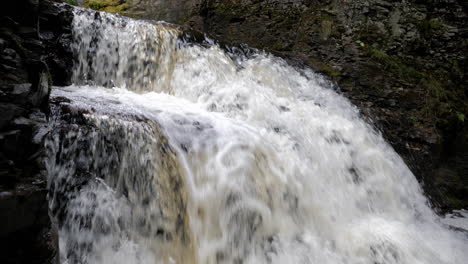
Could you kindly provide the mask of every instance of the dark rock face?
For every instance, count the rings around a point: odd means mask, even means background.
[[[187,18],[184,22],[190,28],[210,33],[214,38],[233,43],[245,43],[253,47],[265,49],[284,58],[305,64],[327,75],[338,84],[341,90],[383,134],[410,167],[422,184],[433,205],[441,211],[468,207],[468,127],[466,118],[468,114],[468,79],[466,70],[468,63],[468,18],[466,1],[447,0],[431,1],[333,0],[259,0],[255,1],[245,0],[231,1],[201,0],[191,9],[184,9]]]
[[[51,223],[48,215],[46,177],[42,139],[47,130],[47,121],[49,110],[49,96],[53,78],[55,85],[65,85],[70,78],[71,57],[66,43],[70,36],[71,11],[65,7],[55,6],[52,2],[37,0],[19,0],[6,2],[0,11],[0,144],[0,253],[3,263],[50,263],[55,255],[56,246],[54,237],[56,233],[51,230]]]

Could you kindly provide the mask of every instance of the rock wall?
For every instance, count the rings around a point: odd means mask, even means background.
[[[231,43],[245,43],[253,47],[267,50],[279,56],[313,68],[323,73],[338,84],[341,90],[383,134],[405,160],[420,181],[431,200],[441,211],[468,207],[468,120],[468,80],[466,70],[468,66],[468,2],[461,0],[402,0],[396,1],[374,0],[202,0],[180,1],[158,0],[129,0],[128,10],[140,10],[138,14],[130,12],[126,15],[184,24],[190,28],[208,33],[214,38]]]
[[[49,110],[49,95],[53,78],[54,84],[61,85],[65,84],[69,79],[68,69],[72,62],[67,46],[67,41],[70,37],[70,31],[71,13],[65,8],[59,8],[48,1],[34,0],[15,0],[4,4],[0,10],[0,156],[0,252],[2,263],[51,263],[57,248],[55,237],[48,214],[46,176],[42,138],[47,131],[47,122]]]

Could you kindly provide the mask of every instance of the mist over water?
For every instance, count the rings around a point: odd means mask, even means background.
[[[55,103],[51,120],[51,133],[47,142],[51,214],[59,225],[61,263],[332,263],[371,264],[468,263],[468,239],[462,228],[466,222],[462,215],[441,219],[430,209],[415,178],[401,159],[376,131],[360,118],[357,108],[339,94],[319,75],[307,69],[296,69],[280,59],[260,51],[248,56],[226,52],[207,38],[205,46],[183,41],[182,33],[173,26],[133,20],[76,8],[73,27],[74,49],[77,59],[74,71],[74,86],[53,89],[52,99]],[[449,230],[449,223],[459,228]]]

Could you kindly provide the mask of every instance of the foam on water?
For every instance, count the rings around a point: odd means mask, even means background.
[[[181,40],[181,33],[175,29],[101,13],[99,19],[89,11],[77,10],[74,19],[75,49],[79,60],[75,73],[75,86],[53,89],[52,99],[66,98],[71,101],[61,104],[80,111],[86,121],[72,120],[70,126],[59,120],[63,112],[57,111],[51,124],[53,131],[48,142],[51,158],[49,166],[52,211],[59,220],[62,261],[72,263],[367,263],[439,263],[466,263],[468,259],[468,240],[465,234],[448,228],[450,219],[442,220],[431,211],[414,176],[396,153],[359,115],[358,110],[339,94],[320,76],[309,70],[296,70],[282,60],[261,52],[249,57],[227,53],[216,45],[204,46],[192,45]]]

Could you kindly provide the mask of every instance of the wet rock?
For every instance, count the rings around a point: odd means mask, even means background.
[[[0,110],[2,114],[0,117],[0,127],[3,127],[10,123],[10,121],[11,121],[18,116],[22,115],[26,110],[18,105],[7,103],[2,102],[0,105]]]
[[[24,185],[19,185],[13,190],[0,192],[0,215],[2,222],[0,229],[0,254],[2,254],[2,263],[50,263],[54,255],[55,250],[50,237],[53,235],[50,229],[50,223],[47,204],[45,182],[38,181],[36,186],[28,183]]]
[[[51,263],[58,247],[52,238],[57,235],[51,228],[51,223],[48,214],[46,180],[42,136],[34,136],[47,126],[47,116],[49,109],[49,96],[52,83],[51,74],[57,78],[56,84],[64,84],[69,81],[72,58],[65,41],[72,17],[69,9],[58,6],[49,1],[37,0],[19,0],[6,2],[0,11],[0,83],[0,153],[0,253],[3,263]],[[48,38],[41,38],[42,30],[50,33]],[[57,59],[58,63],[47,65],[51,58]]]
[[[30,83],[21,83],[23,84],[18,84],[14,85],[14,87],[12,93],[13,95],[24,96],[28,94],[30,92],[32,84]]]

